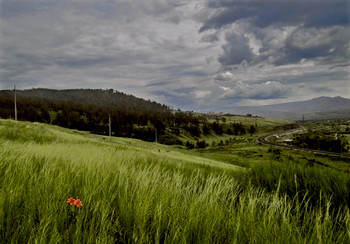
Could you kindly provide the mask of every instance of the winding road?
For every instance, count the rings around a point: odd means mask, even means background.
[[[278,133],[268,134],[257,139],[257,142],[264,145],[274,146],[286,148],[293,150],[296,150],[309,152],[314,153],[325,154],[331,156],[343,157],[350,158],[350,153],[339,153],[326,151],[310,149],[306,148],[302,148],[290,145],[283,144],[270,142],[268,139],[271,137],[275,136],[280,137],[287,135],[289,135],[302,132],[306,130],[303,126],[300,128],[286,131],[282,133]]]

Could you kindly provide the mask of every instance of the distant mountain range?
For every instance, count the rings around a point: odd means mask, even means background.
[[[317,120],[340,119],[350,119],[350,99],[339,97],[323,97],[325,96],[316,98],[310,100],[286,103],[270,105],[258,106],[241,106],[229,108],[223,108],[219,111],[218,109],[217,112],[223,112],[227,113],[243,115],[250,114],[265,117],[282,119],[293,120],[302,120],[303,118],[306,120]]]

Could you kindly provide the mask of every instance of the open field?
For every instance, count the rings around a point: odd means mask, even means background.
[[[239,142],[226,146],[195,150],[189,150],[124,138],[110,138],[38,123],[18,122],[0,119],[0,243],[24,243],[28,242],[45,243],[112,243],[116,242],[161,243],[302,243],[350,243],[350,175],[344,172],[350,162],[307,154],[290,152],[286,150],[276,150],[250,142]],[[77,196],[83,202],[83,207],[70,206],[65,202],[68,198]],[[312,164],[315,160],[331,163],[343,171]]]

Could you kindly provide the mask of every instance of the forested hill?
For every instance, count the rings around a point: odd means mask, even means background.
[[[17,100],[18,120],[34,121],[58,125],[64,127],[75,129],[84,130],[99,134],[104,134],[108,133],[109,114],[113,122],[112,134],[116,136],[121,136],[134,137],[146,140],[154,140],[154,129],[159,128],[160,132],[173,118],[173,114],[168,107],[155,102],[149,101],[119,92],[111,89],[107,90],[80,89],[68,90],[34,89],[29,90],[17,90]],[[0,92],[0,118],[14,118],[14,92],[11,90],[4,90]]]
[[[33,89],[31,90],[17,90],[17,100],[18,120],[47,123],[57,125],[68,128],[88,131],[98,134],[108,134],[109,128],[109,114],[112,121],[112,135],[116,136],[131,137],[154,142],[156,133],[160,142],[166,133],[182,125],[191,125],[195,124],[198,130],[199,120],[190,114],[178,111],[175,114],[168,106],[121,93],[111,89],[107,90],[78,89],[72,90]],[[11,90],[4,90],[0,92],[0,118],[14,118],[14,92]],[[175,136],[171,141],[178,142]]]
[[[157,103],[149,100],[147,102],[146,100],[111,89],[106,90],[98,89],[75,89],[59,90],[39,88],[38,89],[22,90],[18,90],[17,93],[18,103],[23,99],[27,100],[29,99],[36,100],[34,99],[48,100],[55,102],[59,102],[64,101],[66,102],[84,105],[91,105],[107,107],[113,107],[113,110],[118,109],[125,110],[129,112],[146,111],[166,112],[169,111],[168,106]],[[2,98],[8,96],[13,97],[13,91],[5,90],[0,91],[0,97]]]
[[[164,144],[175,144],[182,145],[186,144],[187,148],[193,148],[195,140],[197,148],[206,147],[207,143],[200,138],[203,136],[221,136],[224,134],[233,136],[242,135],[249,133],[252,135],[256,130],[256,124],[243,125],[242,122],[235,121],[225,124],[226,118],[212,117],[207,115],[190,112],[172,111],[168,106],[121,93],[111,89],[107,90],[96,90],[88,89],[66,90],[33,89],[31,90],[21,90],[16,92],[17,102],[18,120],[26,121],[47,123],[73,129],[88,131],[97,134],[108,135],[109,131],[109,116],[112,120],[111,135],[116,136],[136,138],[148,141],[157,141]],[[0,118],[9,119],[14,118],[14,92],[11,90],[0,91]]]

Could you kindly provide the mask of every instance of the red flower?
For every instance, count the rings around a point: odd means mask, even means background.
[[[82,202],[77,198],[79,197],[77,197],[74,204],[77,206],[78,209],[80,206],[83,206]]]
[[[75,199],[71,197],[67,199],[66,203],[71,205],[76,205],[78,209],[80,206],[83,206],[82,202],[78,199],[78,197]]]
[[[73,205],[75,203],[75,199],[71,197],[67,199],[66,203],[71,204],[69,205]]]

